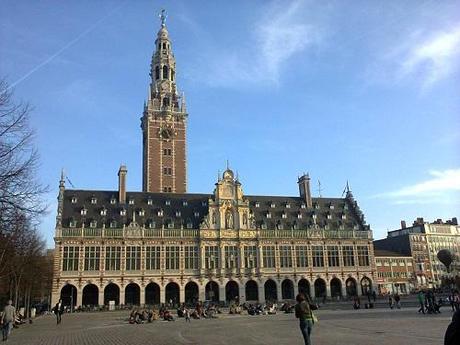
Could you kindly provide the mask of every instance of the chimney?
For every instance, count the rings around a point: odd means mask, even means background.
[[[458,225],[458,221],[456,217],[453,217],[452,220],[452,224],[454,225]]]
[[[407,227],[406,222],[405,220],[401,220],[401,229],[405,229]]]
[[[305,176],[305,174],[301,176],[298,180],[298,183],[300,196],[306,204],[307,208],[311,208],[312,206],[312,200],[310,188],[310,178],[308,172]]]
[[[118,185],[119,197],[119,203],[121,204],[125,204],[126,202],[126,181],[127,169],[125,165],[121,165],[118,172],[119,181]]]

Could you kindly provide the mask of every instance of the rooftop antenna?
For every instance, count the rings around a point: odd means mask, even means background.
[[[322,197],[322,193],[323,189],[322,189],[320,180],[318,178],[318,189],[317,189],[319,197],[320,198]]]
[[[229,170],[229,161],[227,158],[226,163],[226,169]]]

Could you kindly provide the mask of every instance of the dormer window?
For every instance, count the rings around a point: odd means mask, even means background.
[[[138,215],[142,217],[143,216],[145,215],[145,212],[142,208],[140,211],[139,209]]]
[[[327,215],[327,219],[332,219],[332,215],[330,213],[328,214]]]
[[[315,209],[320,209],[320,205],[318,204],[316,204],[315,207]]]
[[[279,221],[276,225],[276,229],[281,230],[283,229],[283,226]]]
[[[329,224],[326,224],[324,227],[325,230],[329,230],[330,228]]]
[[[163,210],[159,210],[157,213],[158,216],[161,217],[163,216]]]
[[[189,205],[188,204],[188,203],[185,199],[182,203],[182,204],[184,207]]]
[[[294,222],[292,226],[292,227],[293,230],[297,230],[298,228],[298,226],[296,222]]]
[[[194,217],[197,218],[201,215],[200,214],[199,212],[194,212]]]
[[[106,216],[107,212],[107,211],[104,207],[102,210],[101,208],[100,215],[102,216]]]
[[[345,203],[343,209],[346,210],[348,210],[348,205],[346,204]]]
[[[188,221],[186,225],[187,229],[189,229],[193,228],[193,223],[189,221],[189,223]]]
[[[170,206],[171,203],[170,200],[166,200],[165,203],[166,206]]]
[[[116,200],[113,196],[110,200],[111,205],[112,204],[116,204]]]
[[[207,202],[206,201],[202,201],[201,205],[204,207],[207,206]]]
[[[154,221],[150,220],[148,223],[148,227],[151,228],[155,228],[155,224],[156,225]]]
[[[359,230],[359,225],[355,224],[353,228],[355,230]]]
[[[92,197],[91,200],[91,204],[97,204],[97,199],[94,197]]]
[[[69,223],[69,227],[76,227],[76,221],[74,219],[70,219]]]
[[[302,219],[302,214],[300,213],[298,213],[297,217],[298,219]]]
[[[316,213],[315,215],[314,213],[312,216],[313,219],[316,219],[317,217]]]
[[[347,217],[346,216],[346,214],[342,214],[342,218],[344,221]]]
[[[129,199],[128,203],[131,205],[135,204],[134,203],[134,199]]]
[[[149,205],[152,205],[153,204],[153,200],[149,198],[147,201],[148,206]]]
[[[271,214],[272,213],[268,212],[267,211],[266,218],[271,219]]]
[[[181,211],[176,211],[175,213],[176,217],[181,217]]]
[[[334,210],[334,205],[332,204],[330,204],[329,208],[332,210]]]
[[[285,213],[283,213],[282,216],[283,219],[286,219],[287,218],[287,214]]]
[[[117,222],[114,220],[113,219],[110,223],[110,228],[116,228],[117,226]]]
[[[287,207],[285,208],[289,208],[287,209],[291,208],[291,206],[288,202],[285,206]]]
[[[171,220],[169,223],[168,221],[167,227],[171,229],[174,228],[174,224]]]
[[[73,196],[71,199],[71,203],[74,204],[76,204],[78,200],[76,196]]]
[[[302,209],[305,209],[306,208],[306,204],[302,203],[301,206]]]
[[[122,216],[126,216],[126,210],[125,209],[121,209],[120,211],[120,215]]]
[[[92,228],[96,228],[97,226],[97,221],[96,220],[92,220],[90,223],[90,227]]]
[[[267,227],[266,223],[262,223],[261,225],[261,229],[265,229],[263,230],[267,229]]]
[[[270,206],[271,208],[275,208],[276,207],[275,203],[271,203]]]
[[[86,208],[82,208],[84,209],[81,209],[81,214],[82,216],[86,216],[87,212]]]
[[[260,203],[258,202],[256,202],[255,205],[256,208],[259,208],[260,207]]]

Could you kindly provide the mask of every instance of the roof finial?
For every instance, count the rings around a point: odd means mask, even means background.
[[[227,158],[226,163],[226,169],[229,170],[229,161]]]
[[[322,189],[320,180],[318,178],[318,190],[319,198],[323,197],[322,196]]]
[[[166,10],[164,9],[162,9],[160,15],[159,13],[159,17],[161,21],[161,26],[163,27],[167,26],[165,24],[167,16]]]

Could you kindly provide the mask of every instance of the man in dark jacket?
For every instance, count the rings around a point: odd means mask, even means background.
[[[57,324],[60,324],[61,322],[61,317],[64,311],[64,306],[61,299],[57,303],[54,308],[54,312],[56,316],[57,320]]]
[[[447,328],[445,335],[444,341],[444,345],[456,345],[460,344],[460,312],[458,309],[454,314],[452,318],[452,321]]]

